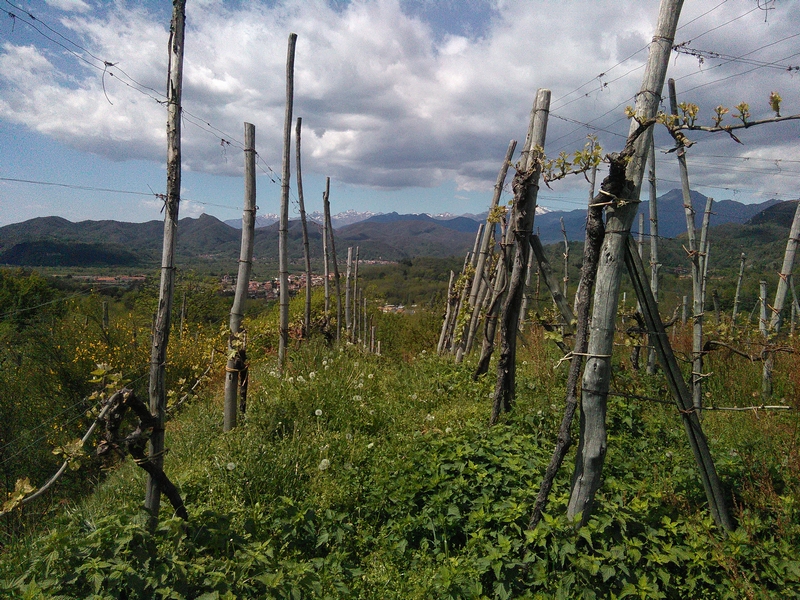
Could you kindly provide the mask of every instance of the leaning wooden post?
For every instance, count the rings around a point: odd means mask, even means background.
[[[513,236],[513,231],[509,223],[506,227],[492,282],[492,288],[486,295],[487,308],[486,308],[483,328],[484,332],[480,357],[472,379],[476,380],[481,375],[487,373],[494,347],[498,317],[507,288],[508,272],[511,267],[512,254],[514,241]],[[525,150],[522,155],[526,155]]]
[[[279,232],[279,275],[280,283],[279,296],[280,312],[278,362],[279,370],[282,374],[285,366],[288,339],[289,313],[288,247],[289,196],[290,190],[290,163],[291,135],[295,49],[297,37],[296,33],[289,33],[286,68],[286,99],[283,144],[281,198]]]
[[[298,117],[296,121],[295,142],[296,140],[296,162],[298,202],[301,220],[306,275],[305,284],[305,301],[304,318],[302,335],[304,339],[308,337],[310,328],[311,316],[312,276],[309,240],[302,182],[301,159],[301,134],[302,118]]]
[[[600,484],[607,443],[605,422],[607,397],[611,372],[611,359],[625,247],[631,226],[637,212],[640,189],[651,139],[642,123],[651,123],[656,116],[680,12],[684,0],[662,0],[656,31],[651,43],[642,87],[636,98],[635,119],[631,124],[630,134],[623,155],[630,156],[619,191],[610,198],[611,203],[607,209],[606,234],[601,251],[602,259],[599,263],[585,370],[582,383],[581,432],[567,516],[574,520],[579,514],[584,524],[590,517],[595,494]]]
[[[732,531],[736,525],[727,504],[727,495],[718,476],[699,418],[699,412],[694,409],[692,398],[671,347],[658,311],[658,307],[652,293],[647,286],[645,269],[634,248],[633,240],[629,237],[627,243],[625,262],[638,298],[642,307],[647,328],[652,334],[652,338],[659,356],[659,361],[664,370],[667,382],[681,416],[702,481],[713,519],[717,525],[727,531]]]
[[[181,175],[181,107],[184,43],[185,11],[185,0],[173,0],[173,10],[168,47],[169,53],[169,72],[167,86],[167,182],[159,300],[152,340],[149,388],[149,409],[156,419],[149,445],[149,459],[159,470],[163,470],[164,436],[167,396],[165,377],[175,274],[174,258],[180,199]],[[144,505],[150,516],[149,522],[151,529],[156,527],[160,508],[161,487],[155,478],[148,475]]]
[[[469,352],[480,315],[480,304],[477,299],[484,281],[484,275],[485,267],[490,248],[490,241],[494,241],[494,234],[497,224],[496,212],[512,157],[517,144],[516,140],[511,140],[496,180],[494,190],[480,244],[480,248],[475,266],[475,271],[469,297],[470,320],[465,351]]]
[[[446,300],[446,309],[439,340],[437,347],[437,353],[441,355],[446,347],[445,345],[447,333],[449,326],[451,314],[453,306],[452,297],[453,299],[453,286],[455,277],[455,273],[451,269]]]
[[[794,215],[785,251],[783,263],[780,273],[774,302],[772,308],[772,314],[768,328],[777,334],[782,324],[782,313],[786,300],[788,289],[788,280],[791,275],[793,268],[798,245],[800,242],[800,202],[798,202]]]
[[[686,148],[680,145],[676,154],[678,159],[687,228],[687,240],[688,252],[691,264],[692,286],[693,353],[692,378],[693,396],[696,408],[702,407],[702,329],[703,307],[702,287],[703,269],[702,257],[705,250],[705,238],[701,239],[699,247],[696,240],[695,211],[691,200],[686,159]],[[674,79],[670,79],[668,84],[671,115],[677,115],[678,107]]]
[[[659,293],[659,273],[660,267],[658,251],[658,223],[657,200],[657,183],[656,176],[655,147],[654,143],[651,143],[649,154],[649,169],[648,173],[649,189],[649,210],[650,232],[650,288],[657,303],[658,301]],[[656,369],[656,352],[651,343],[648,355],[647,374],[654,374]]]
[[[464,295],[465,301],[462,301],[459,311],[465,315],[470,315],[470,320],[465,322],[460,331],[457,331],[457,342],[454,347],[454,351],[457,363],[461,363],[465,351],[469,333],[469,322],[470,322],[473,308],[469,301],[469,296],[466,290],[472,290],[477,279],[476,271],[479,258],[479,248],[485,228],[484,224],[480,222],[476,235],[472,251],[470,255],[470,268],[466,275],[468,278],[465,282]],[[457,319],[461,315],[457,315]]]
[[[336,294],[337,311],[336,332],[336,342],[340,342],[342,315],[342,308],[340,282],[340,275],[335,245],[335,237],[331,219],[330,208],[330,177],[326,177],[326,188],[323,197],[324,212],[327,232],[330,244],[330,252],[332,259],[334,270],[334,278]]]
[[[532,233],[541,172],[551,93],[549,89],[538,89],[529,127],[527,147],[529,151],[520,159],[521,167],[514,178],[514,198],[512,215],[508,225],[515,242],[513,264],[502,308],[500,350],[497,367],[497,378],[490,424],[496,423],[501,412],[508,412],[515,398],[516,344],[520,310],[524,288],[524,279],[529,254],[528,241]]]
[[[256,208],[255,138],[255,126],[249,123],[244,123],[245,146],[244,151],[244,178],[245,182],[240,255],[234,301],[230,313],[230,329],[224,391],[224,416],[223,431],[229,431],[237,425],[237,391],[240,380],[240,375],[246,367],[246,356],[243,341],[239,336],[247,298],[252,264]]]

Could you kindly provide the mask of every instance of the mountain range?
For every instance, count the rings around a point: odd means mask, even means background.
[[[75,223],[59,217],[40,217],[0,228],[0,264],[31,266],[97,266],[157,267],[160,262],[163,222],[129,223],[114,221],[86,221]],[[421,256],[444,257],[464,254],[473,247],[481,215],[463,216],[389,213],[367,215],[350,211],[339,220],[356,219],[352,222],[335,227],[335,242],[340,260],[346,256],[348,246],[359,246],[361,259],[395,261]],[[176,255],[177,262],[195,267],[219,267],[227,271],[239,259],[240,231],[210,215],[203,215],[198,218],[184,218],[179,221]],[[731,200],[714,203],[712,225],[773,222],[786,228],[791,220],[795,204],[772,200],[759,204],[747,205]],[[544,244],[562,241],[560,221],[562,217],[569,239],[582,241],[586,210],[578,209],[571,211],[537,211],[535,226]],[[686,224],[682,196],[679,190],[673,190],[658,198],[659,235],[663,237],[676,237],[685,231]],[[274,270],[278,252],[278,222],[256,229],[254,259],[256,269]],[[289,255],[293,270],[302,268],[302,231],[298,219],[289,223]],[[310,214],[309,233],[312,260],[319,264],[322,252],[321,225],[313,218],[322,215]],[[701,193],[691,192],[699,227],[706,199]],[[643,201],[639,209],[649,224],[649,204]]]

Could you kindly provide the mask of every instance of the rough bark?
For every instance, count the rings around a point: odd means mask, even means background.
[[[651,138],[643,134],[656,116],[678,20],[683,0],[662,0],[656,32],[652,41],[642,87],[637,96],[635,115],[626,147],[621,154],[623,160],[630,159],[624,172],[617,176],[607,212],[606,229],[598,270],[590,337],[587,348],[587,363],[584,373],[581,418],[581,437],[577,454],[568,511],[569,518],[574,519],[580,514],[584,523],[589,519],[596,491],[600,484],[606,449],[605,414],[610,375],[610,365],[622,267],[626,239],[637,210],[637,203]]]
[[[244,162],[245,184],[240,255],[235,293],[230,315],[230,329],[224,391],[224,416],[223,431],[229,431],[237,425],[237,393],[246,379],[242,371],[246,366],[244,340],[239,338],[248,293],[253,253],[256,210],[255,143],[255,127],[249,123],[244,123],[245,144],[244,153]]]
[[[159,299],[152,339],[149,388],[150,411],[156,420],[150,440],[150,455],[155,466],[160,469],[163,464],[165,415],[167,399],[165,374],[171,319],[175,273],[174,259],[180,198],[181,176],[181,110],[185,17],[185,0],[174,0],[169,43],[169,72],[167,86],[167,185],[164,211],[165,215]],[[149,527],[155,528],[158,519],[162,486],[158,478],[151,475],[147,480],[144,508],[150,513]]]
[[[286,66],[286,98],[283,143],[280,216],[279,227],[279,278],[280,282],[279,295],[280,314],[279,319],[279,338],[278,361],[279,370],[282,374],[285,366],[288,341],[289,311],[288,253],[288,226],[290,179],[290,159],[294,77],[294,63],[297,34],[289,33]]]
[[[296,147],[296,164],[298,199],[298,203],[301,220],[306,277],[305,284],[305,294],[304,317],[302,334],[303,338],[308,338],[311,318],[312,275],[311,264],[309,240],[302,182],[301,159],[301,136],[302,118],[298,117],[296,121],[296,129],[295,133]]]
[[[528,135],[530,141],[528,154],[521,159],[521,168],[514,178],[514,201],[511,219],[508,226],[512,229],[515,242],[513,264],[501,316],[501,331],[500,352],[497,368],[497,378],[490,424],[496,423],[500,413],[509,411],[515,396],[516,349],[517,331],[529,251],[527,242],[532,232],[541,171],[541,161],[545,142],[551,90],[539,89],[537,94]]]

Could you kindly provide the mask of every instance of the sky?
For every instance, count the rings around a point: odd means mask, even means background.
[[[582,149],[591,133],[608,153],[622,149],[629,124],[623,112],[638,92],[658,11],[658,0],[187,0],[182,133],[183,170],[180,217],[210,214],[223,220],[242,218],[243,122],[256,125],[258,214],[279,213],[287,44],[290,31],[297,34],[293,117],[302,117],[302,176],[307,211],[321,210],[325,176],[330,176],[332,211],[477,214],[488,208],[497,174],[511,138],[523,142],[537,88],[553,90],[545,150],[548,156]],[[165,192],[166,130],[165,88],[171,3],[166,1],[0,0],[0,226],[53,214],[73,221],[110,219],[137,222],[163,218],[157,194]],[[675,78],[679,100],[700,105],[699,122],[710,125],[716,105],[731,108],[723,123],[734,123],[735,105],[747,101],[753,119],[772,116],[767,97],[774,90],[782,96],[781,115],[800,114],[800,0],[685,0],[676,39],[685,51],[672,53],[668,76]],[[711,197],[749,203],[800,198],[800,121],[787,121],[739,131],[739,144],[726,135],[692,132],[688,161],[691,187]],[[585,207],[590,186],[578,174],[541,189],[538,204],[557,211]],[[680,186],[672,142],[665,131],[656,131],[658,194]],[[297,215],[296,170],[292,159],[292,217]]]

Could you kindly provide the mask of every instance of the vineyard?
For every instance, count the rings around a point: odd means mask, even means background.
[[[6,494],[1,513],[0,589],[10,598],[635,598],[800,598],[800,347],[796,330],[800,307],[792,276],[800,237],[800,202],[761,211],[739,228],[713,229],[714,198],[694,206],[689,171],[693,135],[726,136],[736,144],[747,130],[800,120],[772,90],[761,107],[718,105],[706,124],[697,104],[679,100],[676,81],[665,76],[673,53],[698,52],[674,42],[683,0],[662,0],[640,88],[623,113],[630,130],[616,148],[602,148],[594,134],[577,151],[545,154],[552,91],[537,89],[523,144],[510,140],[485,217],[466,256],[366,263],[357,244],[343,248],[331,222],[331,177],[326,177],[314,272],[302,181],[301,118],[293,117],[296,33],[288,37],[276,277],[264,299],[252,298],[258,157],[255,125],[244,123],[244,206],[236,277],[204,277],[176,263],[182,183],[181,138],[185,0],[174,0],[168,49],[166,194],[156,194],[165,214],[160,269],[151,275],[74,279],[70,271],[0,270],[0,457]],[[539,191],[580,176],[590,185],[582,243],[571,242],[562,218],[563,244],[544,246],[535,226]],[[667,135],[678,171],[686,231],[676,242],[659,235],[655,135]],[[292,140],[304,264],[288,260]],[[647,243],[640,197],[649,192]],[[501,203],[509,174],[512,199]],[[81,243],[82,254],[102,248]],[[129,252],[119,266],[135,264]]]
[[[317,336],[293,346],[284,377],[277,374],[277,306],[250,323],[251,382],[246,417],[235,431],[222,433],[221,353],[215,354],[213,368],[188,400],[182,397],[210,362],[212,349],[225,344],[219,321],[225,314],[211,289],[191,295],[195,299],[170,369],[170,409],[167,433],[167,472],[180,489],[189,512],[188,523],[166,513],[153,531],[141,513],[144,472],[130,460],[93,457],[93,442],[72,456],[72,469],[49,495],[4,516],[3,593],[12,597],[298,597],[631,597],[788,598],[800,594],[800,567],[794,551],[800,541],[797,412],[757,410],[704,412],[703,424],[737,521],[736,531],[726,534],[713,525],[678,415],[661,378],[630,367],[631,338],[621,330],[608,408],[609,444],[606,470],[594,513],[583,528],[566,518],[570,469],[559,471],[543,521],[532,531],[527,525],[562,416],[566,369],[557,346],[537,327],[524,329],[519,350],[517,403],[508,417],[487,429],[494,382],[472,378],[476,357],[457,363],[434,352],[440,312],[378,316],[385,351],[379,356],[355,344],[337,345]],[[42,309],[25,324],[25,356],[34,359],[38,339],[61,340],[65,358],[56,376],[40,377],[33,359],[19,365],[13,390],[30,415],[3,415],[27,444],[5,448],[4,476],[10,482],[23,473],[36,482],[46,479],[61,461],[50,449],[67,446],[93,419],[86,411],[97,403],[61,408],[71,392],[40,389],[35,382],[80,386],[81,393],[101,393],[119,371],[140,394],[147,383],[134,372],[143,359],[130,349],[136,322],[141,340],[154,298],[152,291],[111,303],[108,330],[102,329],[102,295],[76,299],[61,316]],[[725,350],[708,354],[708,405],[753,405],[760,396],[761,367]],[[782,352],[776,361],[774,394],[796,411],[797,355]],[[691,330],[679,323],[672,334],[677,353],[691,357]],[[303,301],[292,302],[292,323],[302,321]],[[76,328],[91,342],[74,349]],[[322,294],[314,294],[314,314],[323,309]],[[758,343],[757,330],[739,341]],[[12,451],[25,451],[9,462]]]

